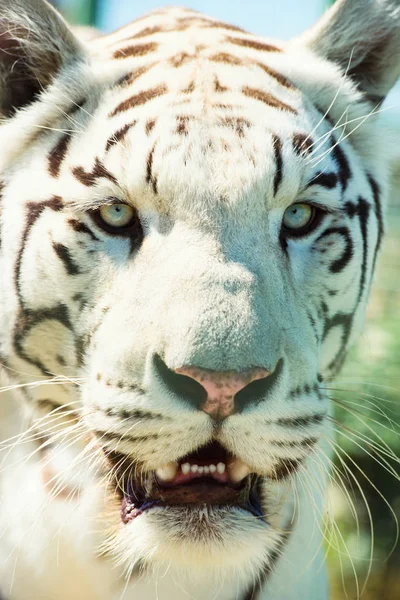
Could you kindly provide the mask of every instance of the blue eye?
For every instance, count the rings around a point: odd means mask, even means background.
[[[110,227],[118,229],[126,227],[130,224],[136,213],[133,208],[126,204],[122,203],[113,203],[115,204],[103,205],[99,210],[99,216],[104,223]]]
[[[286,209],[282,222],[285,229],[289,232],[300,233],[307,228],[314,220],[316,210],[314,206],[304,203],[295,203]]]

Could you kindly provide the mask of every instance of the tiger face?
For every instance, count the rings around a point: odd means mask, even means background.
[[[46,416],[69,409],[62,445],[53,440],[51,453],[63,452],[66,439],[75,447],[74,425],[82,431],[75,455],[83,449],[83,464],[94,465],[94,486],[105,507],[104,545],[111,557],[129,571],[167,565],[209,578],[231,572],[246,586],[274,565],[308,515],[296,514],[296,505],[320,504],[330,446],[331,409],[323,383],[341,367],[349,345],[360,330],[383,231],[382,205],[386,184],[385,163],[373,109],[397,78],[397,67],[373,61],[362,39],[350,61],[350,18],[356,2],[339,1],[323,23],[301,39],[279,45],[186,9],[159,10],[108,36],[102,36],[82,46],[48,4],[20,1],[21,15],[1,3],[4,87],[3,112],[8,120],[2,127],[2,271],[1,352],[8,367],[18,373],[19,383],[42,378],[44,384],[25,388],[26,403],[46,436]],[[392,16],[400,17],[389,1],[392,17],[373,1],[363,15],[366,40],[384,22],[380,53],[400,42]],[[21,55],[21,73],[10,66],[15,54]],[[28,17],[39,29],[26,35]],[[17,76],[29,78],[22,91]]]

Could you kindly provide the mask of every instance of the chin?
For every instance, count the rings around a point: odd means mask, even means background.
[[[284,531],[276,524],[281,521],[276,512],[270,520],[268,516],[271,507],[268,496],[269,485],[265,478],[255,473],[246,474],[241,466],[242,477],[234,477],[234,471],[239,472],[238,463],[217,444],[212,444],[182,458],[177,471],[149,471],[138,474],[137,468],[129,471],[123,461],[114,455],[113,462],[119,465],[122,475],[111,484],[108,504],[111,520],[111,530],[105,545],[105,552],[130,575],[160,573],[172,570],[181,581],[222,582],[225,578],[232,584],[240,586],[256,579],[274,560],[284,536]],[[211,461],[220,467],[217,471],[199,474],[187,469],[187,464],[204,466]],[[228,464],[226,472],[222,474],[222,464]]]
[[[132,522],[120,525],[110,537],[107,545],[116,560],[129,575],[138,571],[151,574],[171,569],[183,579],[221,581],[222,578],[234,579],[239,583],[244,584],[251,580],[266,568],[280,541],[281,535],[264,521],[256,518],[243,509],[235,507],[202,505],[204,506],[175,506],[155,507],[142,514]]]

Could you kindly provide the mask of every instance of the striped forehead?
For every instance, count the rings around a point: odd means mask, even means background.
[[[164,196],[167,201],[182,193],[182,186],[210,196],[239,196],[262,180],[267,195],[277,191],[277,168],[280,182],[289,184],[289,196],[296,195],[301,178],[284,178],[282,171],[282,155],[292,162],[308,149],[301,147],[311,129],[302,94],[287,77],[280,73],[272,58],[285,54],[281,48],[231,26],[178,9],[154,14],[94,43],[93,50],[102,63],[102,71],[107,73],[107,83],[89,121],[84,113],[86,132],[75,146],[69,138],[60,141],[50,152],[51,170],[58,172],[63,158],[70,151],[72,164],[77,153],[81,159],[71,171],[81,183],[88,184],[94,164],[101,164],[123,186],[144,198],[150,193]],[[291,171],[300,170],[300,161],[296,160]]]

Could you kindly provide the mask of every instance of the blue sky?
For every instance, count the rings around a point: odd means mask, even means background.
[[[97,26],[104,30],[109,31],[150,10],[170,4],[187,6],[223,20],[236,24],[255,33],[278,38],[287,39],[301,32],[313,23],[326,5],[325,0],[203,0],[169,1],[163,0],[99,0],[98,17]]]
[[[165,0],[98,0],[97,19],[97,26],[104,31],[111,31],[150,10],[170,4],[187,6],[223,20],[236,24],[248,30],[261,35],[283,39],[288,39],[299,34],[313,24],[329,3],[329,0],[186,0],[182,1],[176,0],[169,1]],[[399,119],[400,113],[400,85],[397,85],[386,100],[386,106],[394,106],[389,111]]]
[[[236,24],[250,31],[263,36],[279,38],[285,40],[297,35],[314,23],[326,7],[330,4],[329,0],[97,0],[97,26],[104,31],[111,31],[139,16],[155,8],[167,5],[182,5],[190,7],[220,19]],[[400,116],[400,83],[386,98],[385,106],[390,108],[386,113],[386,118],[399,120]],[[86,0],[52,0],[64,8],[82,11]]]

